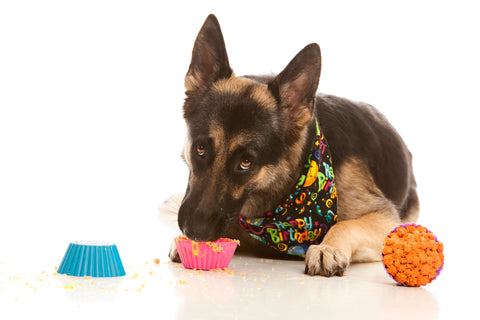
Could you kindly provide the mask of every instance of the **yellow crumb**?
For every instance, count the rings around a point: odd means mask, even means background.
[[[219,243],[209,241],[207,242],[207,246],[209,246],[214,253],[222,252],[223,251],[223,247],[222,247],[221,243]]]
[[[69,285],[65,284],[64,287],[64,289],[68,289],[73,290],[74,289],[73,285]]]
[[[198,256],[199,254],[199,249],[198,242],[194,241],[192,241],[191,244],[192,252],[193,256]]]
[[[227,274],[232,275],[234,274],[234,271],[227,268],[224,268],[224,270]]]
[[[181,284],[186,284],[188,283],[184,280],[179,280],[178,283]]]
[[[153,260],[154,263],[158,265],[160,263],[160,259],[156,258]]]

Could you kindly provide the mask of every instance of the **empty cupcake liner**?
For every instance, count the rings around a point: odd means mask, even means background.
[[[116,245],[112,243],[99,242],[93,241],[77,241],[69,244],[69,246],[57,271],[60,274],[72,276],[111,277],[118,277],[123,276],[126,274],[121,260]]]
[[[192,241],[184,237],[179,237],[175,239],[178,252],[184,268],[188,269],[207,270],[227,268],[235,251],[239,241],[223,238],[213,242],[198,242]]]

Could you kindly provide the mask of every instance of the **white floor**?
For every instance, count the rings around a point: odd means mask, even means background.
[[[119,278],[81,278],[59,275],[55,271],[64,253],[58,249],[58,264],[53,263],[53,255],[38,255],[48,257],[45,261],[31,261],[19,259],[25,268],[16,267],[2,260],[0,264],[0,295],[1,315],[8,315],[8,319],[28,319],[42,314],[50,319],[113,319],[117,317],[139,319],[270,319],[281,318],[296,319],[306,316],[327,319],[450,319],[456,317],[461,319],[476,318],[475,295],[474,291],[478,281],[461,270],[448,257],[445,269],[437,280],[423,288],[409,288],[396,285],[386,273],[381,263],[356,264],[351,266],[343,277],[326,278],[303,275],[303,261],[283,261],[263,259],[247,256],[234,256],[227,271],[197,271],[184,269],[180,264],[170,262],[166,256],[166,246],[147,246],[138,255],[138,250],[118,245],[127,275]],[[155,258],[161,259],[159,264],[153,263]],[[37,256],[33,255],[31,259],[36,260]]]

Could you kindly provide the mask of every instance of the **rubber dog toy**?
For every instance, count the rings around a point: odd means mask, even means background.
[[[414,287],[424,286],[437,278],[443,268],[444,262],[443,243],[439,242],[436,236],[426,228],[420,225],[412,224],[406,224],[396,228],[386,237],[382,251],[382,261],[388,274],[397,282],[402,285]]]

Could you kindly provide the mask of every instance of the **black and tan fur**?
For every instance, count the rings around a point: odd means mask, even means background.
[[[200,31],[194,46],[191,63],[185,79],[186,95],[184,114],[188,129],[184,158],[190,170],[188,186],[178,214],[179,227],[186,236],[197,241],[217,240],[220,236],[241,239],[240,249],[271,257],[285,257],[276,251],[265,246],[241,230],[238,223],[239,214],[253,218],[273,208],[286,196],[297,181],[315,131],[313,118],[317,117],[331,149],[338,196],[338,223],[331,228],[320,245],[311,245],[305,258],[305,273],[312,275],[342,275],[346,267],[353,262],[379,260],[384,237],[392,229],[402,222],[415,222],[418,216],[419,206],[411,161],[411,155],[400,136],[381,113],[369,105],[329,95],[316,94],[321,68],[320,48],[316,43],[302,49],[278,76],[251,76],[237,77],[230,68],[223,38],[217,19],[211,14]],[[178,260],[176,252],[172,250],[171,259]]]

